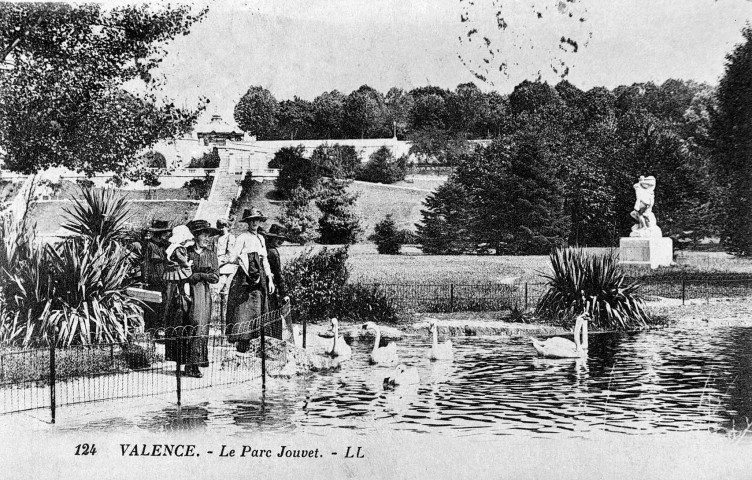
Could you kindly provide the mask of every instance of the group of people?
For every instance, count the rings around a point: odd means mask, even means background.
[[[219,219],[214,228],[207,220],[197,220],[172,228],[163,220],[154,220],[147,230],[148,236],[142,252],[141,263],[142,280],[147,289],[162,292],[162,303],[149,305],[144,313],[145,329],[163,328],[167,330],[165,354],[167,360],[185,366],[185,375],[200,378],[202,374],[199,368],[208,366],[208,334],[211,321],[213,295],[220,299],[220,321],[239,352],[247,352],[252,340],[260,335],[259,326],[264,314],[278,309],[288,301],[278,248],[286,239],[284,227],[274,224],[266,232],[261,225],[268,219],[257,209],[246,209],[240,220],[248,225],[248,230],[236,236],[231,233],[229,219]],[[265,327],[268,335],[282,339],[282,319]]]

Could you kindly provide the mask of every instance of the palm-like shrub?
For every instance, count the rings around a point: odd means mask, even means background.
[[[558,248],[550,254],[552,271],[548,274],[544,274],[549,288],[537,303],[537,314],[555,317],[572,317],[583,312],[588,313],[592,319],[591,324],[597,328],[627,329],[645,327],[651,320],[645,309],[644,302],[639,293],[640,285],[636,282],[627,281],[618,264],[617,252],[613,251],[603,254],[590,253],[578,248]]]
[[[88,192],[70,214],[72,218],[66,228],[80,235],[56,245],[41,245],[34,241],[33,229],[15,227],[15,223],[6,219],[0,222],[0,302],[0,343],[29,346],[50,344],[52,332],[56,332],[57,343],[63,345],[126,341],[130,333],[142,323],[142,309],[139,301],[126,295],[126,289],[130,284],[131,253],[116,240],[125,234],[124,219],[128,216],[127,205],[110,193]]]
[[[130,215],[126,198],[118,193],[113,189],[92,189],[82,188],[82,199],[72,198],[73,206],[64,210],[67,215],[67,222],[62,225],[63,228],[79,235],[90,238],[97,237],[105,241],[121,240],[127,232],[127,221]]]

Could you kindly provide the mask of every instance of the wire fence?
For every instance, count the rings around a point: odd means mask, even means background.
[[[516,282],[476,284],[454,283],[420,284],[414,283],[392,284],[379,283],[370,285],[380,290],[393,301],[396,308],[403,311],[440,313],[445,312],[478,311],[491,311],[513,309],[527,309],[535,306],[548,289],[548,284],[544,282]],[[654,277],[650,276],[625,278],[627,282],[637,281],[641,284],[640,293],[646,300],[669,299],[680,300],[684,303],[691,300],[717,298],[735,298],[752,297],[752,276],[738,276],[726,277],[714,275],[702,276],[697,275],[681,277]]]
[[[290,303],[279,309],[241,323],[229,325],[213,324],[172,328],[162,328],[133,333],[128,342],[27,349],[0,349],[0,414],[48,408],[54,424],[57,407],[106,400],[167,395],[174,395],[180,406],[183,392],[223,385],[259,380],[265,387],[266,376],[279,373],[294,352]]]

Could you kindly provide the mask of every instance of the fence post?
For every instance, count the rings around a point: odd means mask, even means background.
[[[682,304],[684,307],[685,303],[685,297],[686,285],[686,281],[683,277],[682,279],[681,292]]]
[[[176,383],[177,405],[180,409],[181,405],[181,366],[182,344],[182,339],[175,334],[175,340],[174,338],[176,353]]]
[[[452,312],[454,311],[454,285],[452,282],[450,285],[450,306],[449,311]]]
[[[261,357],[262,381],[262,390],[266,391],[265,390],[266,372],[265,337],[265,326],[263,320],[260,325],[261,327],[260,341]]]
[[[303,319],[302,332],[303,341],[302,345],[304,350],[306,349],[307,328],[307,319],[304,315]]]
[[[56,327],[52,326],[52,338],[50,342],[50,399],[51,419],[51,423],[55,425],[56,417],[56,372],[55,355],[57,335],[56,334]]]
[[[525,282],[524,298],[524,302],[525,312],[528,308],[528,282]]]
[[[705,285],[706,303],[707,304],[709,304],[709,296],[710,298],[709,291],[709,282],[710,281],[706,280]]]

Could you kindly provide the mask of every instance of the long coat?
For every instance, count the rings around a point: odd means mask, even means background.
[[[147,289],[159,292],[163,294],[163,302],[159,304],[155,303],[148,303],[144,311],[144,322],[146,330],[153,329],[164,326],[162,322],[164,314],[166,291],[163,279],[163,275],[167,259],[164,246],[151,239],[146,244],[142,257],[141,272],[143,280]]]
[[[182,293],[178,282],[168,282],[169,297],[167,321],[170,327],[174,327],[171,335],[169,331],[167,337],[174,337],[166,345],[166,359],[188,365],[208,366],[208,341],[209,325],[211,321],[212,303],[210,285],[219,282],[219,270],[217,256],[213,249],[207,248],[198,253],[195,247],[189,247],[188,252],[188,260],[193,262],[193,272],[188,281],[191,286],[191,298],[185,299]]]

